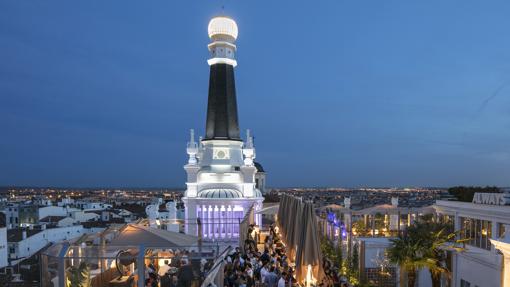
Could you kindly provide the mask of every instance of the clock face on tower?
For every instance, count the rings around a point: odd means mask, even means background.
[[[229,159],[230,157],[229,149],[227,148],[215,148],[213,152],[213,159]]]

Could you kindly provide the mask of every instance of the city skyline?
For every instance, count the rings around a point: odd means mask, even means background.
[[[438,1],[425,4],[369,4],[336,3],[332,6],[244,5],[229,3],[223,13],[235,18],[240,26],[238,63],[236,79],[240,123],[243,139],[247,128],[256,136],[258,159],[268,172],[268,186],[398,186],[509,185],[510,160],[507,105],[510,101],[510,65],[505,53],[510,47],[510,41],[502,36],[510,21],[504,17],[510,5],[501,1],[499,8],[471,5],[442,4]],[[185,177],[182,167],[186,162],[185,143],[191,128],[204,135],[208,74],[205,25],[212,15],[222,13],[217,3],[183,6],[167,3],[139,8],[132,2],[123,4],[122,14],[114,9],[120,2],[103,3],[100,7],[84,3],[72,4],[56,2],[35,4],[4,2],[0,4],[0,42],[2,46],[0,74],[1,113],[6,117],[0,123],[6,139],[0,146],[5,163],[0,169],[0,185],[92,187],[144,187],[159,186],[182,187]]]

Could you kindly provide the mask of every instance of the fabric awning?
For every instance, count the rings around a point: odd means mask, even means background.
[[[137,246],[142,244],[146,247],[172,248],[173,247],[185,247],[196,246],[198,243],[198,237],[181,233],[158,229],[136,224],[129,224],[114,238],[113,238],[109,245],[118,246]]]
[[[298,282],[305,282],[308,268],[309,265],[312,268],[311,272],[316,281],[320,283],[324,276],[324,272],[322,264],[322,257],[321,248],[316,217],[312,201],[302,202],[302,208],[300,220],[302,222],[300,230],[300,238],[296,254],[296,278]]]
[[[295,261],[296,267],[296,277],[299,283],[303,283],[306,279],[307,270],[309,265],[312,268],[311,272],[316,280],[320,282],[324,276],[324,272],[322,266],[322,256],[320,248],[320,240],[318,230],[318,225],[316,215],[314,209],[313,202],[310,201],[306,202],[299,198],[294,196],[283,194],[280,201],[280,207],[278,211],[278,224],[282,238],[287,245],[288,254],[290,259]]]

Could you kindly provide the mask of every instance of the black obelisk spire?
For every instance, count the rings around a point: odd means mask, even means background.
[[[208,98],[207,120],[206,123],[206,135],[205,139],[219,139],[240,140],[240,133],[238,119],[234,72],[234,68],[232,65],[221,63],[210,65],[209,93]]]
[[[208,45],[212,58],[208,60],[210,67],[210,71],[208,103],[205,140],[241,140],[239,127],[235,86],[234,69],[237,63],[234,56],[236,50],[235,41],[237,37],[237,25],[232,19],[225,17],[215,17],[209,24],[208,30],[212,43]]]

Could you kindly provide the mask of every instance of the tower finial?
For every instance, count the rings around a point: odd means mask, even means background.
[[[212,42],[208,46],[208,47],[212,57],[208,60],[209,65],[212,65],[220,63],[231,65],[234,67],[238,64],[235,59],[236,47],[235,42],[238,36],[238,27],[235,21],[231,18],[227,16],[218,16],[211,19],[208,25],[208,35]]]
[[[253,166],[254,162],[253,161],[255,157],[255,151],[253,143],[253,137],[252,137],[250,129],[246,129],[246,143],[243,149],[244,159],[244,163],[249,166]]]
[[[246,147],[249,148],[253,148],[253,137],[251,135],[251,131],[252,130],[248,129],[246,131]]]
[[[194,129],[190,129],[190,143],[195,143],[194,136]]]
[[[197,159],[196,156],[198,152],[198,146],[194,139],[194,129],[190,129],[190,140],[187,145],[187,152],[189,156],[188,163],[193,165],[197,163]]]

